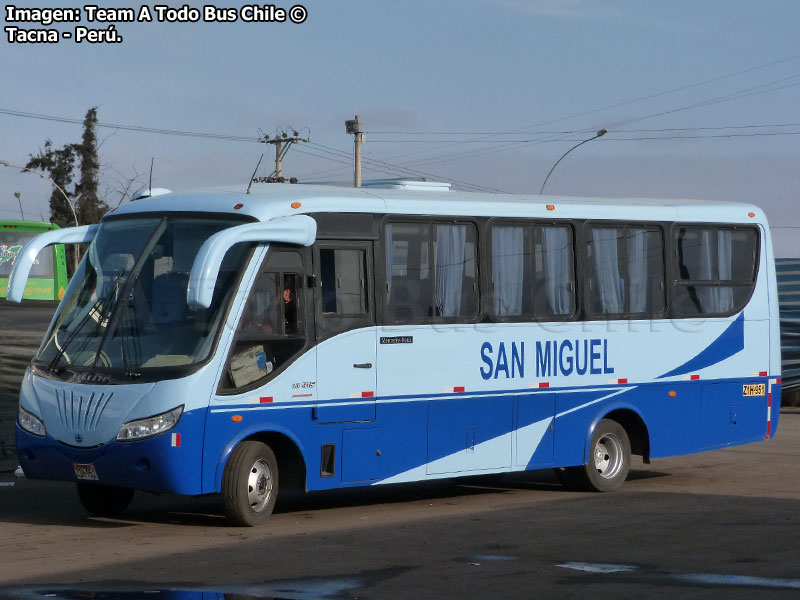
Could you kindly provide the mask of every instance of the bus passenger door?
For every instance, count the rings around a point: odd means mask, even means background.
[[[318,425],[373,422],[376,416],[375,396],[377,377],[374,305],[371,295],[372,259],[372,244],[368,242],[333,241],[316,243],[314,251],[316,285],[315,298],[317,317],[317,381],[318,403],[314,411],[314,418]],[[380,477],[380,431],[373,428],[345,428],[342,436],[327,441],[341,446],[342,481],[368,481]]]

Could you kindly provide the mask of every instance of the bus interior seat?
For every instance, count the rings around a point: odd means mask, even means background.
[[[188,307],[186,298],[189,278],[189,273],[171,272],[159,275],[154,279],[152,287],[152,322],[157,325],[163,325],[183,321],[187,315]]]
[[[426,280],[422,286],[419,280],[407,277],[392,277],[388,306],[390,315],[399,320],[406,320],[410,318],[425,317],[430,315],[429,289]]]

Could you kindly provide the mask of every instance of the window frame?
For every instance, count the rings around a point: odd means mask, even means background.
[[[668,224],[658,221],[630,221],[587,219],[582,224],[581,228],[580,253],[582,265],[581,279],[584,281],[582,297],[583,306],[580,319],[585,322],[592,321],[642,320],[663,319],[668,318],[671,313],[670,305],[671,295],[668,291],[670,276],[670,265],[667,259],[670,242],[668,238],[669,229]],[[625,297],[625,311],[613,314],[598,313],[592,310],[593,293],[589,282],[594,281],[595,269],[588,255],[588,245],[592,239],[591,233],[593,228],[637,229],[656,230],[661,234],[661,264],[662,268],[661,293],[663,302],[661,310],[656,312],[636,313],[629,312],[629,296],[627,291]]]
[[[486,295],[484,309],[494,322],[502,323],[507,322],[567,322],[579,320],[582,305],[581,290],[581,281],[578,256],[579,239],[578,232],[581,225],[573,220],[526,218],[493,217],[486,221],[483,233],[486,259],[483,269],[486,277],[485,282]],[[496,226],[519,227],[530,228],[534,237],[536,228],[550,226],[565,227],[570,230],[572,245],[572,262],[573,310],[571,314],[546,316],[538,315],[534,312],[518,315],[501,316],[496,314],[494,310],[493,276],[492,229]],[[531,273],[536,280],[535,261]]]
[[[312,248],[313,256],[314,290],[313,297],[315,321],[314,332],[317,343],[351,330],[372,326],[376,325],[376,302],[374,270],[374,259],[375,251],[373,242],[368,240],[347,240],[326,239],[315,242]],[[343,329],[328,330],[325,326],[326,318],[322,310],[322,286],[320,249],[342,250],[365,250],[365,277],[363,289],[367,295],[367,313],[351,315],[339,315],[353,322]]]
[[[733,316],[745,308],[752,299],[759,277],[761,258],[762,234],[760,225],[754,224],[715,222],[684,222],[676,221],[671,223],[670,232],[670,264],[671,270],[669,282],[669,297],[671,306],[670,315],[676,319],[692,319],[723,318]],[[679,269],[679,248],[678,237],[680,229],[688,229],[701,230],[707,229],[732,231],[743,230],[755,232],[755,241],[753,262],[752,280],[723,280],[719,279],[701,280],[681,279]],[[734,304],[731,310],[722,312],[706,313],[678,314],[677,309],[677,293],[680,288],[697,287],[715,287],[740,288],[749,287],[749,291],[738,304]]]
[[[312,288],[308,284],[308,267],[311,258],[307,248],[297,246],[270,243],[267,252],[253,276],[236,323],[217,388],[217,396],[231,396],[249,392],[265,385],[283,372],[305,353],[314,346],[313,333],[315,328],[314,323],[313,311],[308,308],[312,299]],[[296,309],[298,313],[298,324],[302,324],[305,332],[296,334],[282,334],[285,339],[304,339],[304,343],[286,362],[263,377],[242,387],[234,387],[228,373],[228,366],[235,352],[241,325],[250,297],[259,278],[263,273],[272,273],[279,274],[282,278],[284,273],[291,273],[296,275],[296,290],[300,289],[303,300],[302,305],[297,302]],[[288,268],[267,266],[274,250],[296,252],[301,257],[301,264],[305,272],[300,273]],[[280,313],[283,318],[283,306]],[[279,335],[273,338],[278,339]]]
[[[480,322],[484,317],[483,296],[483,287],[484,267],[482,258],[484,254],[483,247],[485,237],[482,219],[475,217],[390,214],[385,216],[380,225],[379,249],[376,255],[380,266],[376,272],[380,274],[380,282],[376,281],[376,291],[379,298],[379,312],[381,324],[386,326],[405,325],[449,324],[472,324]],[[433,227],[437,225],[465,225],[471,227],[474,234],[475,258],[474,296],[473,314],[467,317],[451,317],[430,315],[421,318],[403,319],[396,319],[387,314],[388,304],[387,291],[388,275],[386,271],[386,244],[387,240],[386,225],[426,225],[431,233],[431,249],[434,240]],[[434,298],[435,265],[432,250],[428,255],[428,266],[430,275],[430,298]]]

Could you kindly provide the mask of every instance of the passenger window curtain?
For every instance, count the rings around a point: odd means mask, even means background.
[[[717,246],[718,276],[721,281],[730,281],[732,276],[732,257],[733,253],[732,240],[732,230],[721,229],[717,231]],[[714,287],[714,302],[716,308],[714,312],[729,312],[733,307],[733,290],[730,286]]]
[[[563,227],[542,227],[543,268],[544,272],[545,291],[549,313],[553,315],[567,315],[573,312],[573,293],[571,287],[572,269],[571,237],[567,228]]]
[[[715,232],[709,229],[701,231],[701,244],[699,278],[703,280],[715,280],[730,281],[732,272],[732,232],[728,230],[719,230]],[[733,288],[725,286],[715,286],[705,285],[698,288],[698,295],[703,313],[723,313],[729,311],[733,306]],[[716,232],[716,245],[714,242]]]
[[[648,310],[648,276],[647,269],[648,265],[647,240],[648,234],[647,229],[630,229],[627,240],[629,292],[630,296],[629,300],[631,313],[642,313]]]
[[[604,314],[618,314],[623,312],[624,305],[622,289],[623,283],[619,271],[618,249],[617,244],[618,230],[610,228],[593,228],[592,235],[596,289],[596,296],[599,300],[600,312]]]
[[[522,314],[523,290],[524,232],[524,227],[492,227],[492,259],[493,301],[494,313],[499,316],[517,316]]]
[[[461,311],[461,302],[465,260],[464,256],[467,227],[462,225],[436,225],[436,244],[434,252],[434,260],[436,281],[435,286],[436,298],[435,302],[436,314],[440,316],[450,317],[459,316]]]

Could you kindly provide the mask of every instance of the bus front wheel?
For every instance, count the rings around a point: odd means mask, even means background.
[[[134,489],[103,485],[80,482],[77,485],[77,490],[80,501],[83,507],[90,513],[97,516],[113,516],[118,515],[126,510],[130,504],[134,496]]]
[[[630,441],[626,431],[618,422],[608,419],[604,419],[597,424],[592,435],[588,460],[583,466],[566,468],[559,471],[559,476],[563,483],[569,488],[587,491],[609,492],[618,489],[626,479],[630,468],[631,458],[631,450]]]
[[[242,442],[232,451],[223,473],[221,494],[225,513],[231,524],[239,526],[255,526],[267,520],[272,513],[276,500],[278,488],[278,471],[276,458],[270,447],[261,442],[249,440]]]

